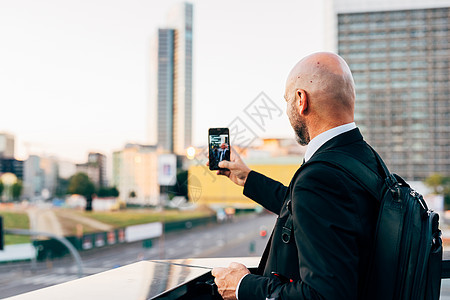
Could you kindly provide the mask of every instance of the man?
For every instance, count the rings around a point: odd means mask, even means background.
[[[212,160],[214,165],[212,166],[216,169],[217,165],[218,167],[218,162],[221,160],[219,159],[220,155],[219,150],[217,146],[214,146],[213,153],[213,160]]]
[[[259,268],[262,274],[251,274],[243,264],[233,263],[227,268],[215,268],[212,272],[219,290],[224,299],[352,299],[363,299],[373,239],[379,207],[378,202],[359,184],[347,174],[334,166],[318,160],[318,156],[337,151],[344,152],[379,173],[375,157],[354,123],[355,88],[351,72],[345,61],[334,53],[314,53],[298,62],[288,76],[284,98],[287,103],[287,114],[300,144],[308,146],[305,156],[305,162],[297,171],[288,187],[249,169],[233,150],[231,161],[223,161],[218,165],[230,171],[220,170],[217,174],[227,176],[235,183],[244,187],[244,194],[279,216]]]
[[[219,161],[221,161],[225,159],[225,160],[229,160],[229,157],[228,144],[224,143],[222,143],[220,147],[222,150],[221,155]]]

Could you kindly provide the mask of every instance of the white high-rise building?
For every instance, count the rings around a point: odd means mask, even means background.
[[[149,144],[157,144],[160,149],[167,152],[174,152],[178,154],[184,154],[186,149],[192,144],[192,53],[193,5],[188,3],[179,3],[169,12],[167,28],[159,29],[152,43],[151,55],[150,90],[149,120],[148,124]]]

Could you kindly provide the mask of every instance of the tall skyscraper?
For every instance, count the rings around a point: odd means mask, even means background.
[[[356,102],[355,119],[366,139],[383,157],[392,171],[410,180],[422,180],[434,173],[450,174],[450,105],[449,66],[450,54],[449,39],[450,1],[407,1],[403,0],[387,1],[342,1],[336,0],[334,4],[335,20],[334,27],[337,32],[337,51],[348,63],[354,75],[356,87]]]
[[[150,96],[149,140],[150,144],[156,143],[160,149],[169,152],[174,152],[178,154],[184,154],[186,148],[191,146],[192,140],[192,42],[193,8],[192,4],[186,3],[180,3],[169,12],[167,28],[159,29],[152,43]]]
[[[173,151],[173,144],[174,134],[173,129],[174,87],[174,29],[158,29],[157,44],[157,72],[155,77],[156,81],[157,101],[157,142],[158,146],[166,150]]]

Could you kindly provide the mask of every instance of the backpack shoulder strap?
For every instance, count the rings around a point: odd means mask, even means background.
[[[346,153],[334,150],[329,150],[315,155],[313,159],[304,164],[303,168],[315,163],[322,163],[330,165],[348,174],[348,175],[362,186],[379,202],[381,201],[383,189],[381,177],[375,172],[356,158]],[[285,243],[289,243],[293,230],[293,224],[291,206],[291,199],[287,203],[289,215],[282,229],[282,241]],[[386,166],[382,162],[381,158],[377,157],[377,160],[381,161],[384,170],[388,173]],[[290,198],[292,199],[292,194]],[[375,151],[375,155],[377,155]]]
[[[329,150],[325,152],[319,153],[305,164],[322,163],[330,165],[346,173],[363,187],[379,202],[382,196],[384,179],[390,178],[390,174],[385,165],[374,150],[372,150],[377,158],[378,163],[383,167],[384,178],[356,158],[347,153],[335,150]]]
[[[364,284],[365,295],[365,299],[393,299],[396,289],[396,282],[397,270],[399,266],[399,251],[402,240],[403,230],[403,221],[404,205],[399,202],[400,192],[397,179],[389,171],[377,153],[372,149],[377,160],[378,164],[382,166],[382,174],[377,173],[356,158],[346,153],[332,150],[318,154],[314,159],[314,161],[330,164],[348,174],[357,182],[361,184],[376,200],[380,202],[380,209],[377,222],[373,244],[373,250],[368,271],[368,278]],[[389,189],[390,193],[385,194]],[[383,289],[378,288],[382,285]],[[390,194],[393,196],[386,197]]]

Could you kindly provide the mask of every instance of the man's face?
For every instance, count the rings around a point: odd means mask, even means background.
[[[295,97],[288,97],[286,94],[285,99],[287,102],[287,108],[286,112],[292,127],[294,130],[296,137],[296,141],[301,145],[305,146],[310,142],[310,138],[309,134],[304,117],[300,115],[298,107],[296,105]]]

